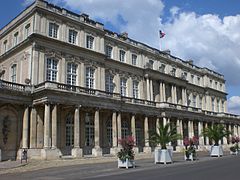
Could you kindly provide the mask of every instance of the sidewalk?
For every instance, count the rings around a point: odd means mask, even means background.
[[[87,156],[89,157],[85,157],[77,159],[70,158],[66,158],[55,160],[45,160],[47,161],[41,160],[29,160],[26,164],[25,160],[21,165],[21,163],[18,159],[18,161],[8,161],[0,162],[0,174],[13,173],[18,173],[22,172],[33,171],[48,168],[59,167],[66,166],[83,165],[87,165],[105,163],[116,162],[117,157],[113,156],[109,156],[97,157]],[[147,159],[145,160],[152,161],[154,165],[154,157],[153,159],[154,154],[145,154],[144,153],[136,155],[135,160],[137,161]],[[173,160],[176,162],[180,163],[185,162],[183,159],[183,153],[174,153],[173,156]],[[209,153],[207,152],[198,152],[198,155],[199,159],[209,159]]]

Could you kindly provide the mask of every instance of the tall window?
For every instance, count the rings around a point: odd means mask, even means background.
[[[210,87],[212,87],[212,80],[210,80],[209,88]]]
[[[77,32],[74,30],[69,30],[68,42],[72,44],[76,44]]]
[[[73,63],[68,63],[67,66],[67,84],[74,85],[76,85],[76,80],[77,72],[76,74],[77,70],[77,65]]]
[[[149,60],[149,68],[152,69],[153,69],[154,60],[153,62],[153,60]]]
[[[91,49],[95,48],[94,47],[93,44],[94,46],[94,37],[90,35],[87,35],[86,38],[86,48]]]
[[[214,111],[215,107],[215,101],[213,97],[212,99],[212,111]]]
[[[196,97],[197,96],[193,95],[193,102],[192,103],[193,107],[196,107]]]
[[[14,83],[16,83],[16,71],[17,65],[15,64],[11,66],[11,81]]]
[[[51,81],[56,82],[57,80],[57,60],[51,58],[47,58],[47,70],[46,74],[47,72],[46,78],[47,76],[46,80],[48,81]]]
[[[220,82],[220,90],[222,91],[223,90],[222,85]]]
[[[137,55],[136,54],[132,54],[132,65],[137,65]]]
[[[112,52],[113,48],[111,46],[107,45],[105,48],[105,53],[108,58],[112,58]]]
[[[139,88],[138,90],[139,82],[137,81],[133,81],[133,98],[134,98],[138,99],[139,97]]]
[[[112,133],[112,120],[108,120],[106,123],[107,132],[107,136],[108,146],[110,146],[111,148],[113,140]]]
[[[30,32],[30,24],[27,24],[25,27],[25,38],[27,38],[29,36]]]
[[[197,77],[197,84],[200,85],[200,77]]]
[[[49,23],[49,36],[55,38],[59,37],[58,36],[58,30],[59,26],[55,23]]]
[[[74,145],[74,123],[73,116],[69,113],[66,118],[66,145],[67,147],[71,146],[70,147]]]
[[[202,108],[202,100],[203,100],[201,96],[199,99],[199,108]]]
[[[224,111],[224,101],[222,101],[222,102],[221,105],[222,103],[221,109],[223,113]]]
[[[3,44],[3,48],[4,54],[7,50],[7,40],[5,40]]]
[[[124,50],[120,50],[119,53],[119,58],[120,62],[125,62],[125,56],[126,52]]]
[[[161,64],[160,68],[159,66],[159,71],[163,73],[165,73],[165,69],[166,65],[165,64]]]
[[[194,83],[194,75],[192,73],[191,78],[191,83]]]
[[[125,78],[121,78],[120,81],[120,90],[121,96],[127,96],[127,80]]]
[[[172,68],[171,74],[172,76],[176,76],[176,68]]]
[[[122,138],[123,138],[127,137],[130,133],[129,126],[127,122],[125,121],[127,120],[123,120],[122,123],[121,132]]]
[[[93,146],[94,144],[94,122],[93,117],[90,113],[86,113],[85,118],[85,145],[88,146]]]
[[[113,93],[114,89],[113,79],[113,75],[112,75],[108,73],[106,73],[105,78],[105,86],[106,92],[108,92]]]
[[[94,89],[94,69],[91,67],[87,67],[86,70],[86,75],[85,73],[86,79],[85,78],[86,86],[86,87],[90,89]]]
[[[13,44],[15,47],[18,43],[19,33],[17,31],[14,35]]]
[[[221,101],[217,100],[217,112],[220,112],[220,102]]]

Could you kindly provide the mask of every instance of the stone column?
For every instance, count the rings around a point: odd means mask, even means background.
[[[231,124],[228,125],[228,129],[231,133],[232,131]],[[232,135],[230,134],[229,136],[230,142],[228,143],[232,144],[231,141]]]
[[[177,122],[177,133],[182,135],[183,136],[181,128],[181,122],[182,124],[181,120],[178,119]],[[177,146],[179,149],[180,151],[180,149],[183,144],[183,140],[179,139],[177,141]]]
[[[175,103],[174,90],[174,85],[171,85],[171,103],[175,104],[173,103]]]
[[[150,99],[151,101],[155,101],[155,98],[153,96],[153,83],[151,79],[150,81]]]
[[[100,123],[99,114],[99,110],[98,108],[95,112],[94,125],[94,140],[95,144],[94,142],[95,145],[93,149],[92,150],[92,154],[95,156],[102,156],[102,149],[100,147]]]
[[[121,112],[119,112],[117,118],[117,126],[118,130],[117,131],[117,139],[121,139],[122,138],[121,129]],[[121,148],[120,144],[118,142],[118,148]]]
[[[50,149],[50,104],[45,104],[44,119],[44,148],[48,149],[49,147]]]
[[[52,149],[56,149],[57,147],[57,105],[54,105],[52,112]]]
[[[167,122],[167,118],[165,117],[163,117],[163,126],[166,126]]]
[[[201,136],[203,129],[203,122],[199,121],[198,124],[198,134],[199,140],[199,144],[200,148],[202,146],[204,146],[204,138],[205,137]]]
[[[147,84],[147,88],[146,86],[147,90],[147,100],[150,101],[150,87],[149,78],[147,76],[146,80]]]
[[[159,84],[159,101],[162,102],[163,102],[163,85],[161,81]]]
[[[204,144],[208,146],[209,144],[209,139],[206,135],[205,140],[206,138],[206,144]],[[208,128],[208,125],[206,121],[205,125],[205,129]]]
[[[162,86],[163,84],[163,101],[166,102],[166,92],[165,83],[163,82]]]
[[[178,104],[177,97],[177,88],[175,84],[174,87],[174,98],[175,104]]]
[[[146,116],[144,120],[144,133],[145,143],[144,150],[142,150],[146,153],[150,153],[151,151],[151,149],[149,145],[149,130],[148,117]]]
[[[194,136],[193,129],[193,122],[189,120],[188,122],[188,126],[189,138],[192,138]]]
[[[229,144],[227,142],[227,137],[224,137],[223,140],[223,144],[225,145]],[[225,123],[224,125],[225,129],[227,129],[227,125]]]
[[[157,116],[156,123],[156,132],[159,133],[160,122],[160,118],[158,117]]]
[[[37,113],[35,107],[32,107],[30,118],[30,148],[37,148]]]
[[[112,138],[113,142],[111,150],[110,148],[110,152],[113,156],[114,154],[115,156],[118,151],[117,145],[118,143],[117,125],[117,114],[118,113],[114,112],[112,114],[112,136],[113,140]]]
[[[132,137],[134,138],[134,142],[136,143],[136,128],[135,120],[135,116],[134,113],[131,117],[131,129]],[[135,147],[133,149],[135,153],[138,153],[138,147],[136,147],[136,144],[135,145]]]
[[[22,137],[22,148],[25,149],[25,148],[28,149],[28,140],[29,136],[28,138],[29,123],[29,107],[25,107],[23,118],[23,122]]]
[[[135,117],[134,113],[131,117],[131,132],[135,142],[136,142],[136,128],[135,121]]]
[[[75,106],[74,119],[74,148],[72,150],[72,156],[75,157],[82,157],[82,149],[80,147],[80,109],[79,111],[80,107],[78,105],[76,108]]]

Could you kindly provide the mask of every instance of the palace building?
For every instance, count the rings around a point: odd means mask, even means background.
[[[149,141],[149,130],[156,130],[157,125],[169,122],[177,126],[177,131],[185,137],[199,136],[203,129],[214,124],[222,123],[236,135],[240,135],[240,116],[227,113],[227,102],[224,76],[209,69],[196,66],[192,61],[185,61],[171,55],[170,51],[161,51],[129,38],[127,33],[118,34],[105,29],[104,25],[91,19],[85,14],[77,14],[51,4],[42,0],[37,0],[0,30],[0,160],[18,159],[23,149],[27,149],[28,157],[34,159],[53,159],[65,156],[82,157],[87,155],[100,156],[107,154],[115,155],[119,148],[118,139],[130,135],[134,137],[136,142],[135,153],[151,153],[155,148]],[[199,137],[199,149],[204,150],[212,143],[207,137]],[[173,150],[179,151],[183,146],[183,141],[179,140],[171,143]],[[226,147],[230,143],[227,137],[220,142]]]

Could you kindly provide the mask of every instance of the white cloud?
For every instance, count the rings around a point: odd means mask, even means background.
[[[236,114],[239,114],[240,116],[240,96],[231,96],[233,97],[229,98],[228,103],[229,112]]]
[[[208,14],[199,16],[192,12],[190,13],[183,13],[185,12],[177,14],[179,15],[175,15],[172,20],[164,24],[163,25],[167,34],[165,39],[163,41],[164,47],[170,49],[177,56],[179,56],[185,59],[193,59],[195,63],[200,66],[204,66],[212,69],[224,74],[227,81],[230,85],[240,85],[240,73],[238,73],[240,69],[240,53],[239,49],[240,45],[240,33],[239,29],[240,25],[240,15],[232,16],[228,16],[221,19],[216,15]]]

